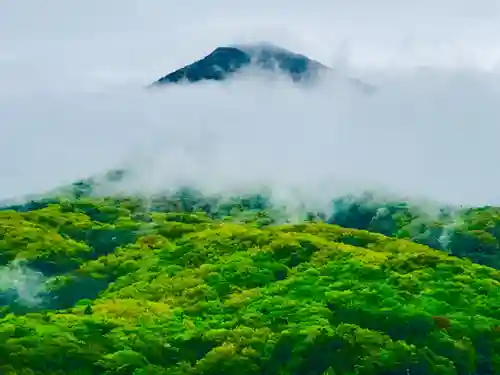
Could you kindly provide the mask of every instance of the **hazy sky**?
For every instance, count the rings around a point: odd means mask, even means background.
[[[326,197],[344,181],[356,181],[355,186],[384,186],[399,192],[462,203],[499,203],[500,153],[496,147],[500,134],[500,84],[497,67],[500,60],[500,0],[362,1],[319,0],[312,2],[289,0],[238,2],[231,1],[109,0],[68,1],[64,0],[0,0],[0,198],[39,191],[107,168],[124,159],[134,164],[144,175],[135,182],[149,188],[183,178],[216,189],[225,186],[252,184],[265,181],[281,188],[294,185]],[[285,83],[237,82],[233,84],[183,87],[156,95],[143,92],[141,87],[174,69],[203,56],[218,45],[259,40],[270,41],[342,69],[343,74],[360,75],[376,83],[383,89],[371,100],[341,85],[326,84],[316,91],[302,92]],[[421,66],[434,67],[433,71],[416,71]]]
[[[162,74],[207,52],[216,45],[243,40],[266,39],[304,52],[327,63],[338,57],[339,53],[349,52],[352,61],[360,65],[429,64],[456,64],[458,59],[466,59],[489,68],[500,60],[500,47],[497,42],[500,31],[500,0],[406,0],[356,0],[318,0],[311,2],[292,0],[260,0],[235,2],[226,0],[199,1],[145,0],[94,0],[78,1],[56,0],[2,0],[0,4],[0,82],[24,88],[35,87],[46,90],[48,85],[55,87],[91,87],[129,81],[140,83],[151,80]]]

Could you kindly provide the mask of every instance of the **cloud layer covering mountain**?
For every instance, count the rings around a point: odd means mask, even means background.
[[[0,17],[0,32],[7,37],[0,48],[0,78],[4,84],[0,97],[0,149],[1,197],[37,192],[126,163],[138,172],[131,188],[149,192],[161,186],[190,182],[213,191],[269,184],[286,196],[298,194],[321,201],[348,190],[379,187],[402,194],[466,204],[498,203],[498,154],[500,79],[493,67],[500,53],[493,39],[499,23],[495,2],[455,3],[453,7],[433,7],[429,1],[402,5],[395,3],[347,5],[340,2],[319,2],[315,7],[279,2],[266,6],[266,16],[262,16],[263,2],[231,8],[224,1],[212,2],[208,10],[197,4],[203,20],[182,6],[171,12],[171,2],[105,2],[90,1],[78,6],[54,0],[43,6],[33,1],[29,8],[10,3]],[[170,88],[161,92],[145,92],[142,87],[158,77],[206,55],[219,45],[265,39],[337,68],[341,77],[358,76],[382,89],[371,98],[335,81],[327,81],[315,89],[301,90],[287,82],[240,79],[229,83]]]

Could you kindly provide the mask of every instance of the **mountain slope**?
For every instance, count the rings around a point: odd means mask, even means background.
[[[251,66],[260,68],[264,70],[271,71],[275,70],[287,74],[295,81],[314,78],[321,72],[330,69],[325,66],[304,56],[274,46],[262,45],[258,48],[255,46],[233,47],[219,47],[205,57],[159,79],[156,83],[158,84],[175,83],[184,80],[191,82],[197,82],[203,80],[224,80],[230,77],[234,73],[238,71]]]
[[[500,269],[500,207],[472,207],[467,208],[443,206],[435,204],[423,206],[422,203],[388,198],[369,192],[358,195],[335,197],[323,212],[308,211],[306,206],[302,212],[293,213],[301,215],[300,219],[318,219],[347,228],[360,229],[409,240],[461,257],[469,258],[476,263]],[[289,217],[286,207],[277,205],[269,192],[254,193],[240,196],[208,195],[191,188],[182,188],[175,191],[161,192],[149,198],[146,203],[149,211],[190,212],[205,212],[210,218],[218,220],[228,216],[232,216],[244,221],[257,215],[261,215],[261,222],[269,224],[287,223]],[[46,207],[52,203],[58,203],[61,198],[72,199],[98,197],[110,191],[114,193],[115,198],[119,198],[120,186],[127,185],[127,180],[134,177],[128,171],[121,169],[76,182],[68,186],[63,186],[45,194],[39,194],[23,201],[8,201],[0,202],[0,210],[28,211]],[[121,197],[127,197],[126,192],[122,192]]]
[[[310,59],[304,55],[298,54],[268,43],[219,47],[203,58],[164,76],[152,84],[156,87],[174,83],[186,82],[193,83],[204,81],[222,81],[230,78],[251,68],[264,72],[286,76],[294,82],[313,82],[333,72],[333,70],[317,61]],[[374,91],[373,87],[356,79],[348,79],[350,83],[359,89],[369,92]]]
[[[3,299],[11,298],[0,319],[0,370],[7,374],[239,374],[328,374],[364,374],[369,375],[410,374],[491,374],[500,372],[500,272],[408,241],[325,223],[307,223],[300,225],[269,225],[262,222],[266,212],[256,210],[243,222],[240,215],[214,219],[203,213],[172,212],[169,208],[150,213],[139,199],[124,198],[65,199],[37,210],[0,212],[0,249],[2,263],[13,272],[40,271],[47,279],[33,300],[39,299],[38,304],[24,305],[22,300],[12,300],[17,290],[26,291],[21,282],[10,284],[10,294],[4,293]]]

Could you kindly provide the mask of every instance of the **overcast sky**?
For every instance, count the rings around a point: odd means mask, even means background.
[[[305,53],[326,63],[348,51],[352,62],[363,65],[426,64],[457,64],[457,59],[468,60],[485,67],[492,67],[500,58],[498,39],[500,32],[500,0],[418,0],[345,1],[337,0],[318,0],[311,2],[292,0],[273,0],[236,1],[220,0],[205,1],[139,0],[94,0],[78,1],[56,0],[2,0],[0,4],[0,82],[20,88],[55,86],[82,86],[94,88],[99,85],[133,81],[138,82],[148,81],[201,55],[217,45],[245,40],[269,40]]]
[[[380,1],[317,0],[313,2],[291,0],[253,1],[89,0],[0,0],[0,171],[2,178],[0,197],[36,192],[103,169],[122,159],[141,159],[161,184],[173,175],[159,177],[160,171],[181,167],[200,183],[212,179],[211,184],[237,180],[240,184],[271,178],[282,186],[292,183],[315,188],[335,176],[346,176],[406,193],[465,203],[499,202],[496,185],[500,182],[500,155],[495,146],[500,134],[500,105],[498,67],[500,60],[500,0]],[[290,85],[276,84],[270,90],[262,83],[180,89],[153,96],[142,92],[142,86],[204,55],[218,45],[266,40],[340,68],[347,74],[371,78],[385,89],[371,101],[340,86],[324,87],[312,93],[297,92]],[[441,69],[432,73],[419,73],[414,69],[423,65]],[[259,130],[267,137],[249,138]]]

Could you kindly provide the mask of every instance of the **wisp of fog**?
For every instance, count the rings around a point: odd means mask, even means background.
[[[46,292],[45,284],[46,280],[42,273],[33,270],[27,267],[18,260],[16,260],[4,266],[0,266],[0,301],[10,303],[15,302],[22,305],[29,306],[35,306],[42,302],[44,293]]]

